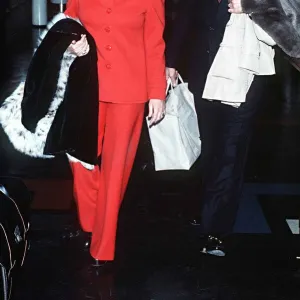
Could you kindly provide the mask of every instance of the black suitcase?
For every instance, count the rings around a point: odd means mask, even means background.
[[[1,270],[0,279],[0,299],[7,300],[10,298],[12,287],[12,279],[18,270],[23,264],[28,248],[29,215],[31,199],[31,195],[24,183],[20,180],[16,178],[0,177],[0,257],[0,266]]]

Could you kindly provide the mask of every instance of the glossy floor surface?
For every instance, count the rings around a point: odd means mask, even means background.
[[[300,277],[296,270],[296,261],[291,259],[292,253],[290,244],[270,236],[246,235],[237,235],[229,241],[231,252],[226,258],[213,258],[204,256],[199,253],[201,242],[191,228],[185,225],[175,216],[152,213],[145,211],[145,206],[141,207],[131,206],[131,210],[123,209],[119,226],[116,261],[112,267],[105,269],[98,275],[91,265],[91,261],[88,253],[80,250],[79,241],[65,240],[62,236],[63,228],[67,229],[71,221],[68,216],[60,215],[39,214],[33,217],[32,245],[24,269],[18,281],[14,299],[19,300],[27,299],[36,300],[40,299],[51,300],[59,299],[64,300],[72,299],[77,300],[91,299],[112,300],[130,299],[143,300],[173,300],[177,299],[188,300],[295,300],[300,298]]]
[[[197,195],[199,180],[194,171],[156,173],[152,170],[146,134],[142,138],[135,167],[120,215],[115,263],[98,274],[92,266],[89,253],[82,250],[82,242],[79,238],[69,239],[64,236],[78,225],[73,211],[32,211],[31,246],[23,269],[18,278],[14,279],[14,291],[13,300],[82,300],[86,299],[113,300],[249,300],[295,300],[300,298],[300,284],[299,261],[295,258],[300,255],[299,234],[292,235],[285,219],[298,220],[300,215],[300,188],[299,184],[300,154],[300,92],[295,91],[300,80],[290,69],[293,76],[291,88],[282,89],[282,77],[278,76],[271,82],[266,103],[258,119],[246,171],[246,185],[235,229],[235,234],[225,242],[230,253],[224,258],[211,258],[199,253],[203,242],[199,236],[196,228],[188,225],[186,221],[197,209],[200,200]],[[30,27],[30,5],[23,5],[14,11],[7,20],[9,29],[7,59],[8,72],[2,82],[0,96],[2,101],[13,90],[20,80],[24,80],[39,29]],[[17,153],[1,134],[1,173],[37,180],[59,180],[72,179],[65,161],[59,158],[49,162],[26,158]]]

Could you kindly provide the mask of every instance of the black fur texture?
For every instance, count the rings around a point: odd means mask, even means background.
[[[255,22],[271,36],[282,50],[296,62],[300,59],[300,0],[242,0],[242,8],[245,13],[251,14],[253,21]]]
[[[48,133],[44,150],[44,154],[49,155],[55,155],[59,153],[68,153],[75,157],[79,160],[94,165],[97,163],[98,110],[99,105],[98,86],[97,59],[96,46],[93,38],[79,23],[71,19],[66,18],[56,23],[48,32],[35,53],[30,65],[27,76],[22,104],[22,122],[25,128],[32,132],[35,132],[38,122],[50,112],[51,114],[51,105],[58,99],[61,103],[55,112],[55,117]],[[90,53],[84,56],[76,58],[66,54],[66,50],[73,40],[79,40],[81,34],[86,34],[90,47]],[[65,72],[67,73],[59,78],[60,72]]]

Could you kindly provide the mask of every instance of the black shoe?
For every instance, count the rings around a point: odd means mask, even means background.
[[[109,261],[104,261],[106,260],[102,261],[104,260],[93,259],[93,263],[92,266],[98,268],[99,268],[103,267],[109,263]]]
[[[111,274],[115,273],[114,272],[114,266],[113,261],[105,261],[101,260],[93,259],[92,267],[93,269],[93,273],[94,271],[96,276],[101,276]]]
[[[218,238],[214,236],[208,236],[205,245],[201,251],[202,253],[220,257],[224,257],[226,255],[224,246],[223,241]]]
[[[193,226],[200,226],[201,225],[201,221],[200,217],[196,217],[194,218],[189,220],[189,224]]]

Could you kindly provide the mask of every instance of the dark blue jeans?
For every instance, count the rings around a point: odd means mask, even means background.
[[[202,208],[201,213],[201,230],[202,234],[214,234],[220,236],[224,236],[231,233],[235,222],[241,194],[243,182],[243,175],[245,167],[249,145],[257,112],[263,101],[263,94],[266,81],[265,77],[257,76],[254,81],[248,94],[246,102],[237,108],[215,101],[212,102],[195,97],[195,103],[198,114],[200,131],[202,142],[202,153],[200,159],[203,184],[201,199]]]

